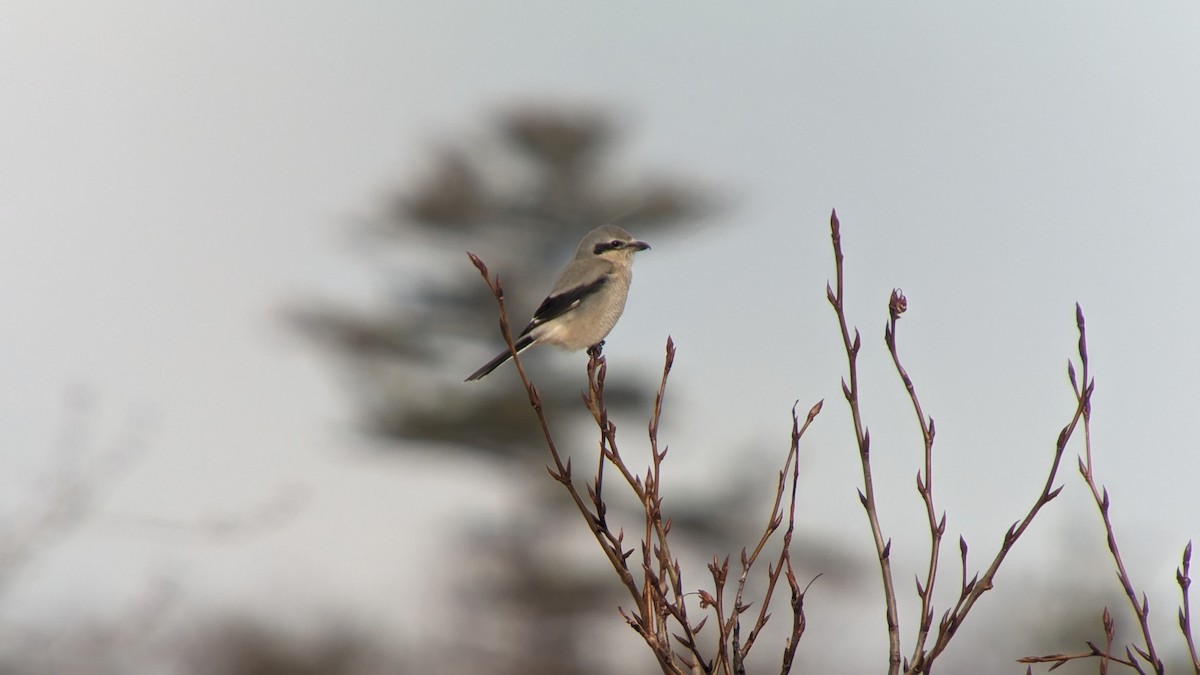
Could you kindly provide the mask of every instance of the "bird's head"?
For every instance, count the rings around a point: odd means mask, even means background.
[[[592,231],[584,238],[579,247],[576,255],[577,259],[596,257],[606,258],[616,262],[623,261],[628,263],[636,252],[650,248],[649,244],[636,239],[624,229],[615,225],[605,225]]]

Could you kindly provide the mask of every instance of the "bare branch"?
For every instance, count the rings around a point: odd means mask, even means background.
[[[1085,458],[1080,458],[1080,472],[1089,488],[1103,520],[1110,554],[1117,568],[1117,576],[1136,616],[1145,644],[1144,650],[1135,645],[1134,649],[1145,659],[1156,674],[1163,675],[1164,665],[1157,653],[1148,624],[1149,605],[1144,593],[1141,602],[1123,562],[1109,512],[1111,502],[1107,489],[1098,486],[1095,479],[1090,428],[1091,410],[1090,399],[1095,383],[1089,376],[1089,366],[1086,343],[1086,333],[1084,316],[1081,307],[1076,304],[1076,315],[1079,334],[1079,350],[1081,369],[1081,381],[1074,387],[1082,414],[1085,451]]]
[[[827,297],[837,317],[848,362],[849,384],[843,379],[843,392],[850,407],[863,475],[863,488],[859,494],[867,516],[876,547],[885,602],[889,647],[889,675],[895,675],[901,668],[899,626],[897,604],[889,557],[890,541],[885,541],[879,521],[869,456],[870,442],[869,433],[863,424],[859,399],[857,356],[862,342],[856,328],[852,339],[845,313],[844,300],[844,270],[839,220],[834,210],[830,219],[831,233],[835,264],[836,290],[827,284]]]

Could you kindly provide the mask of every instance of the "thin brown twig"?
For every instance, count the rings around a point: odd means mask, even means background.
[[[668,451],[665,447],[659,452],[658,433],[669,374],[674,361],[675,347],[672,339],[668,337],[662,378],[656,396],[653,414],[648,426],[652,463],[646,474],[643,502],[647,525],[647,534],[643,546],[648,557],[653,551],[653,560],[647,557],[644,571],[646,575],[645,587],[655,589],[661,600],[658,604],[660,639],[666,642],[671,636],[667,633],[666,622],[668,615],[676,619],[684,634],[675,637],[691,652],[691,663],[684,662],[690,667],[704,663],[704,657],[699,653],[693,625],[688,618],[680,565],[671,553],[668,536],[671,526],[670,520],[664,520],[662,512],[661,479],[661,468]],[[615,445],[615,438],[610,438],[610,444]],[[673,599],[667,601],[668,591]]]
[[[1083,411],[1083,425],[1086,460],[1079,457],[1079,470],[1089,488],[1102,517],[1106,533],[1107,544],[1112,558],[1117,568],[1117,576],[1137,618],[1145,644],[1145,650],[1133,644],[1134,651],[1145,660],[1158,675],[1165,673],[1164,665],[1157,653],[1148,623],[1149,606],[1148,599],[1144,592],[1140,601],[1120,554],[1118,543],[1109,514],[1110,500],[1106,487],[1099,487],[1095,481],[1090,428],[1091,407],[1089,394],[1094,386],[1094,379],[1089,377],[1089,366],[1087,355],[1084,317],[1081,308],[1077,305],[1077,322],[1080,331],[1079,348],[1081,360],[1081,383],[1076,383],[1073,367],[1070,372],[1072,384]]]
[[[1183,553],[1181,567],[1177,569],[1177,582],[1181,589],[1182,601],[1178,616],[1180,629],[1184,637],[1196,675],[1200,675],[1200,658],[1197,654],[1191,623],[1191,614],[1189,594],[1191,581],[1190,574],[1190,563],[1192,551],[1192,542],[1188,541]]]
[[[844,279],[843,256],[841,246],[840,223],[834,210],[830,216],[831,233],[835,260],[836,290],[827,284],[827,298],[836,313],[848,362],[849,384],[843,378],[842,383],[843,393],[850,407],[863,476],[863,489],[859,491],[860,502],[866,511],[876,550],[885,601],[889,648],[889,675],[896,675],[901,668],[899,622],[896,597],[890,563],[890,539],[884,539],[878,516],[870,460],[870,436],[862,421],[859,398],[859,388],[857,368],[857,356],[861,346],[861,338],[856,328],[851,339],[844,306]]]
[[[1055,654],[1032,657],[1025,657],[1018,659],[1018,663],[1029,664],[1054,663],[1049,670],[1054,670],[1071,661],[1092,658],[1100,658],[1124,665],[1131,668],[1137,669],[1137,665],[1130,660],[1124,659],[1118,656],[1107,655],[1094,645],[1088,643],[1091,651],[1068,654]]]
[[[1103,613],[1102,618],[1105,637],[1105,648],[1100,660],[1100,675],[1107,675],[1109,662],[1112,659],[1111,654],[1115,633],[1115,623],[1112,616],[1107,607],[1105,607]]]
[[[1055,667],[1071,660],[1095,657],[1100,657],[1102,673],[1107,671],[1107,662],[1112,661],[1129,667],[1144,675],[1145,671],[1136,658],[1141,658],[1159,675],[1166,672],[1154,646],[1148,623],[1149,603],[1144,593],[1140,604],[1121,557],[1117,541],[1109,515],[1110,500],[1106,488],[1098,487],[1094,479],[1090,430],[1091,400],[1095,385],[1094,378],[1090,376],[1086,339],[1086,325],[1081,307],[1076,304],[1076,319],[1080,336],[1078,345],[1081,367],[1081,378],[1077,379],[1074,363],[1068,363],[1068,373],[1078,404],[1077,417],[1081,419],[1084,431],[1085,457],[1079,457],[1079,469],[1101,514],[1111,555],[1117,567],[1119,580],[1139,622],[1146,648],[1130,645],[1125,647],[1126,660],[1110,654],[1116,624],[1106,607],[1104,613],[1106,648],[1102,652],[1093,643],[1087,642],[1092,652],[1066,655],[1060,654],[1047,657],[1027,657],[1020,661],[1028,663],[1055,661]],[[1185,623],[1181,609],[1181,626]],[[1195,671],[1200,675],[1200,663]]]
[[[1099,669],[1100,675],[1106,675],[1109,671],[1108,664],[1114,662],[1129,667],[1140,673],[1144,672],[1131,653],[1126,649],[1127,660],[1111,654],[1115,633],[1115,623],[1107,607],[1103,611],[1102,619],[1105,636],[1105,647],[1102,651],[1096,644],[1090,641],[1086,642],[1090,651],[1070,654],[1055,654],[1017,659],[1019,663],[1033,664],[1038,663],[1054,663],[1049,670],[1054,670],[1071,661],[1093,658],[1100,658]]]
[[[782,658],[780,674],[786,675],[790,672],[800,640],[806,627],[806,619],[803,607],[804,599],[808,586],[802,591],[796,579],[791,559],[791,545],[794,529],[799,471],[798,455],[792,466],[792,486],[789,507],[788,527],[785,533],[777,569],[782,568],[786,570],[786,575],[791,593],[790,604],[793,616],[792,630],[786,642]],[[795,422],[795,408],[793,408],[793,444],[797,450],[792,454],[798,454],[799,439],[823,406],[823,400],[817,403],[809,412],[803,427],[797,430]],[[764,603],[764,609],[769,602],[770,591]],[[809,582],[809,586],[821,575],[819,575]]]
[[[889,300],[889,321],[885,328],[885,341],[896,369],[909,395],[922,435],[924,447],[924,471],[918,471],[916,478],[917,489],[924,503],[931,540],[928,564],[924,585],[918,578],[916,585],[921,604],[919,627],[911,660],[905,664],[905,671],[921,672],[927,658],[925,647],[934,619],[933,592],[936,582],[941,545],[946,527],[946,515],[944,511],[938,519],[933,496],[933,470],[932,453],[936,430],[933,418],[924,413],[912,379],[900,361],[896,338],[898,321],[907,308],[907,300],[899,289],[894,289]]]
[[[803,630],[802,595],[795,581],[790,558],[790,547],[794,529],[798,474],[798,452],[800,439],[824,406],[821,400],[810,409],[803,424],[799,423],[794,404],[792,411],[792,429],[791,442],[784,467],[779,473],[776,494],[768,523],[754,550],[748,554],[745,547],[741,553],[742,572],[739,577],[734,602],[734,611],[729,620],[736,623],[733,628],[733,652],[735,673],[745,673],[745,659],[770,616],[768,612],[775,588],[781,575],[786,571],[789,578],[789,585],[794,593],[799,592],[799,598],[793,597],[793,610],[800,609],[800,613],[793,612],[793,633],[787,646],[790,650],[783,663],[789,664],[794,657],[795,646]],[[782,503],[786,488],[789,469],[792,477],[787,523],[782,545],[775,564],[768,566],[768,581],[756,620],[744,644],[739,644],[740,635],[737,624],[741,615],[751,607],[744,600],[745,585],[751,569],[764,549],[768,541],[781,525],[784,517]]]

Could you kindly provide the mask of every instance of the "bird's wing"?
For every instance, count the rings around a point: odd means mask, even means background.
[[[575,309],[587,297],[600,291],[608,281],[608,275],[602,275],[593,281],[572,287],[561,292],[554,293],[547,297],[536,310],[530,324],[521,332],[522,337],[539,325],[560,317]]]

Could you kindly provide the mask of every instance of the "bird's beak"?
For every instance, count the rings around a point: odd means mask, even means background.
[[[645,242],[639,240],[635,240],[630,242],[629,246],[634,249],[638,251],[647,250],[651,248],[649,244]]]

